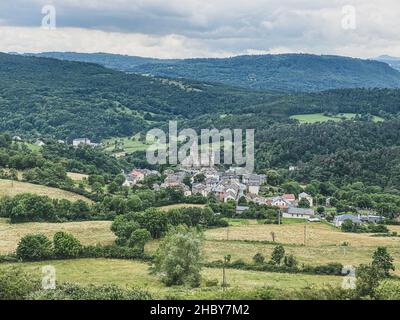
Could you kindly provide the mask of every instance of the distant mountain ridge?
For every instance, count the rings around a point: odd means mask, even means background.
[[[387,61],[365,60],[339,56],[300,54],[262,55],[240,56],[229,58],[216,58],[172,60],[167,60],[100,53],[87,54],[83,53],[68,53],[50,52],[38,54],[26,54],[36,56],[54,58],[64,60],[88,62],[96,63],[112,69],[127,72],[173,78],[183,78],[201,81],[218,82],[225,84],[256,90],[270,90],[304,92],[314,92],[333,89],[354,88],[400,88],[400,72],[392,68]]]
[[[376,58],[374,59],[377,61],[383,62],[388,64],[389,65],[393,68],[399,71],[400,71],[400,58],[390,56],[386,55],[383,55]]]

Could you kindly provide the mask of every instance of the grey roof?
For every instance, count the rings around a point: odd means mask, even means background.
[[[299,197],[310,197],[312,196],[304,192],[303,192],[299,194]]]
[[[290,207],[288,210],[288,214],[308,215],[314,215],[314,210],[312,209],[300,208]]]
[[[360,222],[360,219],[357,217],[353,215],[349,214],[345,214],[343,215],[335,216],[335,221],[339,221],[352,220],[354,222]]]

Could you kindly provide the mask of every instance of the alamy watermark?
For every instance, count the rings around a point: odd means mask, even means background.
[[[200,137],[194,129],[184,129],[178,133],[177,121],[170,121],[168,134],[160,129],[153,129],[148,132],[146,138],[146,142],[152,144],[147,150],[146,158],[151,165],[160,164],[180,165],[184,167],[205,167],[223,164],[232,166],[243,167],[243,170],[250,173],[254,171],[254,129],[247,129],[244,138],[242,129],[225,129],[221,130],[213,129],[202,129]],[[223,161],[221,158],[221,148],[223,151]]]
[[[56,28],[56,10],[54,6],[52,5],[46,5],[42,7],[41,13],[46,16],[43,16],[41,24],[43,29],[50,30],[55,30]]]
[[[355,7],[351,5],[347,5],[342,8],[342,12],[343,16],[341,23],[344,30],[355,30],[357,27],[357,12]]]
[[[42,275],[43,273],[42,280],[42,289],[45,290],[52,290],[56,289],[56,270],[54,266],[48,265],[43,267],[42,268]]]

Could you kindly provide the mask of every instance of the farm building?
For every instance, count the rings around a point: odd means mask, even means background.
[[[341,227],[344,221],[349,220],[351,220],[353,223],[360,224],[362,223],[359,217],[349,214],[343,214],[345,215],[340,215],[335,217],[333,223],[336,227]]]
[[[313,209],[308,209],[300,208],[290,207],[285,211],[287,212],[283,212],[282,216],[286,218],[306,219],[308,219],[314,215],[315,213]]]

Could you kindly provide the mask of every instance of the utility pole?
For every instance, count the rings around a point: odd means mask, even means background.
[[[231,259],[231,256],[230,255],[226,255],[225,257],[224,255],[223,272],[223,277],[222,284],[223,290],[224,292],[227,286],[226,277],[226,267],[227,263],[229,263]]]
[[[225,265],[226,263],[224,258],[223,271],[223,278],[222,283],[223,291],[225,291],[226,283],[226,276],[225,269]]]
[[[281,225],[281,209],[279,209],[278,212],[278,225]]]
[[[306,246],[306,242],[307,232],[307,224],[305,224],[304,227],[304,246]]]

